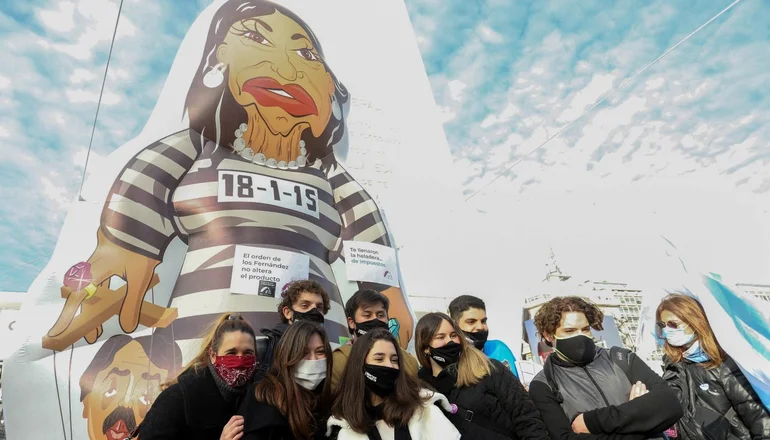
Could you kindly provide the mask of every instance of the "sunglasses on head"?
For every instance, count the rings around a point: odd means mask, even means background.
[[[658,327],[662,329],[664,328],[677,329],[687,327],[687,324],[673,321],[669,321],[663,322],[659,321],[656,323]]]

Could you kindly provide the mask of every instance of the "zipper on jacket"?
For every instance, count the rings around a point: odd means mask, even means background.
[[[599,392],[602,398],[607,406],[610,406],[609,402],[604,393],[590,373],[587,368],[588,367],[582,366],[583,370],[584,370],[591,381],[592,382]]]

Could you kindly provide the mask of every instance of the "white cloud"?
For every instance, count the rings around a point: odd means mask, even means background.
[[[501,43],[504,41],[504,37],[486,24],[481,24],[476,29],[482,40],[489,43]]]
[[[75,24],[74,20],[75,4],[72,2],[66,1],[58,2],[58,10],[41,10],[38,12],[38,16],[43,25],[50,29],[61,32],[69,32],[74,28]]]
[[[53,116],[55,122],[62,128],[66,126],[66,122],[63,114],[59,112],[55,112]]]
[[[71,206],[71,196],[68,194],[66,189],[60,185],[55,184],[48,176],[44,176],[39,179],[42,189],[42,194],[60,210],[65,211]]]
[[[448,84],[449,91],[451,99],[458,102],[462,100],[463,95],[463,91],[467,88],[467,84],[460,80],[451,80]]]
[[[97,78],[97,75],[91,71],[81,68],[75,69],[70,77],[70,82],[74,84],[78,84],[91,81]]]
[[[4,76],[0,76],[0,90],[4,90],[9,88],[10,87],[12,83],[10,79]]]
[[[82,147],[73,155],[72,160],[73,165],[79,169],[82,169],[86,163],[86,157],[88,157],[88,172],[89,174],[96,170],[100,169],[106,157],[102,155],[93,150],[93,148],[89,155],[86,147]]]
[[[446,123],[452,120],[456,117],[456,113],[449,107],[444,106],[440,106],[438,107],[440,114],[440,119],[442,123]]]
[[[520,113],[520,111],[518,107],[512,103],[509,102],[503,110],[498,114],[489,114],[480,124],[480,128],[485,129],[490,127],[496,124],[507,122]]]
[[[95,103],[98,102],[99,96],[99,92],[93,92],[82,89],[70,89],[66,91],[67,97],[71,103],[87,103],[91,102]],[[122,100],[121,96],[106,89],[103,94],[101,103],[108,106],[118,104]]]
[[[79,61],[91,60],[93,49],[99,44],[111,41],[115,27],[118,10],[116,3],[99,0],[80,0],[77,5],[77,9],[84,23],[80,28],[84,30],[73,43],[58,43],[51,46],[57,50],[69,55]],[[136,35],[136,27],[128,16],[122,15],[118,26],[116,39]]]
[[[0,138],[9,138],[10,136],[11,135],[9,130],[2,126],[0,126]]]
[[[580,91],[576,93],[572,100],[568,109],[564,110],[557,119],[557,122],[566,123],[571,121],[578,117],[581,113],[594,104],[604,95],[611,90],[616,77],[614,74],[595,74],[587,86]]]
[[[130,74],[128,70],[121,68],[111,68],[108,72],[108,79],[113,80],[126,80],[130,78]]]
[[[666,80],[662,77],[656,77],[656,78],[648,80],[646,83],[646,90],[648,91],[652,91],[660,89],[664,84]]]

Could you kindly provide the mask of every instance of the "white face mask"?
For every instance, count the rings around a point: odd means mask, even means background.
[[[294,376],[295,382],[304,388],[311,391],[317,388],[320,383],[326,378],[327,368],[327,359],[319,359],[315,360],[303,360],[297,365]]]
[[[663,329],[662,333],[668,343],[672,346],[677,347],[681,347],[686,345],[693,341],[695,334],[693,333],[688,335],[685,332],[686,325],[680,325],[678,329],[674,329],[667,327]]]

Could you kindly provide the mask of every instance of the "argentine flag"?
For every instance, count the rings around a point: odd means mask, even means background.
[[[703,307],[718,341],[722,347],[738,364],[766,407],[770,410],[770,303],[746,296],[739,292],[735,286],[723,280],[721,276],[710,272],[701,272],[691,266],[678,249],[668,240],[664,238],[667,279],[660,296],[652,294],[649,298],[650,302],[642,306],[640,345],[650,347],[649,341],[658,339],[654,333],[655,311],[660,300],[667,294],[686,294],[699,300]]]

